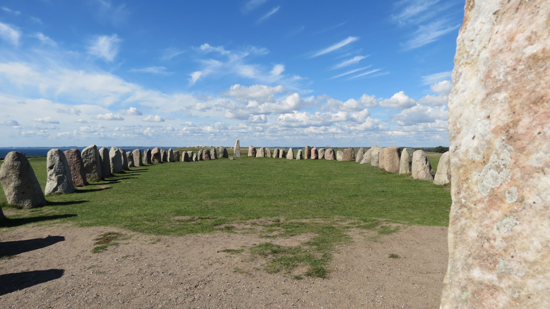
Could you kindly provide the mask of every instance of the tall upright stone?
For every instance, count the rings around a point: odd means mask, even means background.
[[[338,161],[343,161],[343,157],[344,155],[343,151],[338,150],[336,154],[336,157]]]
[[[318,152],[316,147],[315,147],[311,148],[311,150],[310,159],[315,160],[319,159],[318,158]]]
[[[411,172],[413,179],[431,181],[433,181],[433,170],[426,154],[423,150],[418,150],[413,153],[413,156],[411,168]]]
[[[217,148],[212,147],[210,150],[210,154],[211,160],[214,160],[218,159],[218,155],[216,149]]]
[[[168,159],[168,151],[164,150],[165,149],[160,149],[161,157],[161,163],[164,163],[169,162]]]
[[[194,155],[193,151],[187,151],[188,157],[189,157],[189,161],[191,162],[195,161],[193,159],[193,155]]]
[[[285,158],[285,156],[286,154],[284,149],[279,149],[279,158]]]
[[[336,159],[335,156],[334,150],[331,148],[327,148],[325,152],[325,160],[334,160]]]
[[[550,200],[550,108],[550,2],[546,0],[516,1],[500,1],[494,0],[476,1],[468,0],[465,7],[465,18],[457,40],[457,50],[452,78],[453,86],[449,98],[449,128],[453,203],[451,207],[449,229],[449,263],[443,289],[441,308],[550,308],[550,222],[549,218]]]
[[[360,164],[370,164],[372,159],[372,151],[373,151],[372,147],[365,152],[361,161]]]
[[[240,142],[237,138],[234,148],[234,153],[233,157],[235,158],[239,158],[241,157],[240,150]]]
[[[110,162],[109,151],[107,148],[103,147],[99,149],[100,160],[101,168],[101,173],[104,179],[105,178],[112,176],[111,171],[111,166]]]
[[[172,148],[169,148],[167,152],[167,162],[175,162],[175,157],[174,152]]]
[[[12,151],[7,154],[2,165],[0,167],[0,181],[8,204],[15,205],[19,207],[27,209],[39,207],[46,205],[47,203],[39,183],[33,169],[25,155],[20,152]]]
[[[381,169],[385,169],[385,162],[386,148],[381,148],[379,152],[379,163],[378,167]]]
[[[304,150],[304,159],[310,159],[311,157],[311,148],[310,146],[306,146]]]
[[[194,162],[199,161],[199,158],[198,153],[193,153],[192,160]]]
[[[196,156],[197,160],[195,161],[199,161],[204,160],[203,155],[204,151],[203,149],[199,149],[199,151],[197,153],[197,158]]]
[[[210,151],[208,149],[204,149],[206,150],[203,150],[202,155],[202,160],[211,160],[211,158]]]
[[[273,158],[278,158],[279,156],[279,148],[278,150],[277,148],[273,150]]]
[[[295,159],[294,158],[294,153],[292,148],[289,148],[288,153],[287,151],[286,159],[291,160]]]
[[[122,164],[122,169],[125,170],[129,170],[129,164],[127,154],[125,150],[121,148],[119,148],[120,154],[121,152]]]
[[[263,147],[259,148],[258,148],[256,153],[256,157],[261,157],[261,158],[265,157],[265,151]]]
[[[301,160],[303,158],[302,155],[302,149],[299,149],[297,152],[296,156],[296,160]]]
[[[353,148],[352,147],[348,147],[350,148],[344,149],[343,154],[342,161],[355,161],[355,152]]]
[[[376,167],[380,166],[379,165],[379,153],[381,149],[382,148],[378,146],[374,146],[370,149],[372,149],[371,156],[371,163],[370,161],[371,166]]]
[[[88,180],[96,180],[94,181],[101,180],[103,177],[101,171],[102,171],[101,166],[101,159],[96,145],[90,145],[83,150],[81,154],[84,166],[87,181]]]
[[[318,159],[320,160],[324,159],[325,155],[325,150],[324,148],[320,148],[318,151]]]
[[[133,152],[131,151],[129,151],[126,153],[127,157],[128,165],[129,169],[131,167],[135,167],[134,161],[133,158]]]
[[[116,147],[112,146],[109,152],[111,174],[117,173],[121,173],[123,170],[122,155],[118,147]]]
[[[400,168],[400,159],[402,151],[402,148],[392,146],[392,147],[383,148],[385,149],[384,164],[384,168],[387,172],[392,173],[398,173]]]
[[[174,152],[174,162],[179,162],[180,160],[180,152],[177,150],[172,151]]]
[[[363,159],[364,153],[364,149],[365,148],[361,147],[358,152],[356,156],[355,162],[360,163]]]
[[[76,187],[82,187],[89,184],[88,183],[86,178],[86,174],[82,157],[80,151],[76,148],[64,151],[64,154],[69,165],[71,173],[73,185]]]
[[[403,175],[406,174],[411,174],[412,172],[412,159],[414,151],[413,149],[408,148],[404,148],[401,155],[400,161],[399,174]]]
[[[226,148],[222,146],[220,146],[219,149],[219,158],[228,158],[228,153]]]
[[[269,148],[265,148],[265,155],[267,158],[271,158],[272,156],[271,149]]]
[[[183,151],[181,157],[181,162],[190,162],[192,157],[191,155],[191,159],[189,156],[189,151]],[[192,154],[192,150],[191,153]]]
[[[137,167],[141,166],[143,161],[142,154],[140,150],[141,149],[135,149],[131,152],[133,153],[134,161],[134,165]]]
[[[441,155],[440,159],[438,164],[436,173],[434,177],[434,184],[439,185],[443,185],[447,184],[451,182],[450,158],[450,153],[447,151]]]
[[[162,158],[161,149],[160,149],[157,147],[155,147],[151,152],[151,162],[154,163],[162,163]]]
[[[45,195],[54,194],[66,194],[75,192],[75,188],[72,179],[71,172],[70,168],[63,151],[56,149],[51,149],[47,154],[47,180],[45,188]]]
[[[251,145],[250,147],[249,145],[248,153],[248,157],[256,157],[256,148]]]
[[[145,165],[149,165],[152,164],[152,159],[151,150],[149,149],[145,149],[143,155],[143,162]]]

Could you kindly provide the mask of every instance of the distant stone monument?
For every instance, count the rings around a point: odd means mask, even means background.
[[[101,173],[104,179],[105,178],[112,176],[111,171],[111,166],[110,162],[109,151],[107,148],[103,147],[99,149],[100,160],[101,166]]]
[[[143,162],[145,165],[149,165],[152,164],[152,159],[151,150],[149,149],[145,149],[144,151],[143,158]]]
[[[71,171],[68,163],[64,154],[62,150],[56,149],[51,149],[47,154],[47,180],[45,188],[45,195],[54,194],[66,194],[75,192],[75,188],[72,180]]]
[[[411,171],[413,179],[424,180],[429,181],[433,181],[433,170],[426,154],[423,150],[418,150],[413,153],[413,157],[412,162]]]
[[[331,148],[327,148],[325,152],[325,160],[333,160],[337,159],[335,157],[334,150]]]
[[[265,151],[265,155],[267,158],[271,158],[272,157],[271,150],[270,148],[266,148]]]
[[[372,159],[372,147],[365,152],[361,161],[360,164],[370,164]]]
[[[279,149],[279,158],[285,158],[285,150],[283,149]]]
[[[233,157],[235,158],[239,158],[241,157],[240,150],[240,142],[237,138],[234,148],[234,153]]]
[[[203,150],[202,155],[202,160],[209,160],[211,159],[210,152],[208,149],[204,149],[206,150]]]
[[[87,147],[83,150],[81,155],[83,160],[84,168],[86,175],[86,180],[100,180],[103,178],[101,166],[101,159],[96,145],[92,145]]]
[[[318,159],[321,160],[325,158],[325,150],[324,148],[320,148],[318,151]]]
[[[344,149],[343,154],[342,161],[355,161],[355,152],[353,148],[352,147],[348,147],[350,148]]]
[[[378,167],[381,169],[385,169],[385,156],[386,148],[381,148],[379,152],[379,163]]]
[[[248,157],[256,157],[256,148],[252,146],[249,146],[248,153]]]
[[[175,162],[175,157],[174,152],[172,148],[169,148],[167,152],[166,151],[167,160],[165,161],[170,162]]]
[[[258,148],[256,153],[256,157],[260,157],[261,158],[265,157],[265,152],[264,148],[260,147],[262,148]]]
[[[190,162],[191,160],[191,158],[189,156],[189,152],[187,151],[183,151],[181,157],[181,162]]]
[[[199,149],[199,151],[197,153],[197,161],[199,161],[204,160],[203,155],[203,151],[204,153],[203,149]]]
[[[403,175],[406,174],[411,174],[412,172],[412,159],[414,151],[413,149],[408,148],[404,148],[401,155],[400,162],[399,174]]]
[[[162,163],[162,158],[161,149],[160,149],[157,147],[155,147],[151,152],[151,159],[152,163]]]
[[[362,161],[364,154],[364,149],[365,148],[361,147],[358,152],[356,156],[355,162],[360,163]]]
[[[167,151],[163,149],[159,150],[161,151],[161,163],[165,163],[169,162],[168,159],[168,151]]]
[[[382,148],[378,146],[374,146],[370,149],[372,149],[371,156],[371,163],[370,161],[371,166],[376,167],[380,166],[379,165],[379,153],[381,149]]]
[[[315,160],[319,159],[318,158],[318,152],[316,147],[312,147],[314,148],[311,148],[311,152],[310,159]]]
[[[138,167],[142,165],[142,160],[143,160],[141,151],[138,149],[136,149],[132,151],[134,159],[134,164],[137,168]]]
[[[306,146],[304,150],[304,159],[310,159],[311,157],[311,148],[310,146]]]
[[[128,165],[129,169],[131,167],[135,167],[134,161],[133,158],[133,152],[129,151],[126,153],[127,157]]]
[[[438,185],[442,185],[447,184],[451,182],[450,158],[450,155],[448,151],[444,153],[443,153],[439,161],[436,174],[434,178],[434,184]]]
[[[297,152],[296,156],[296,160],[301,160],[302,158],[302,149],[299,149]]]
[[[0,167],[0,181],[8,204],[14,205],[23,208],[28,209],[40,207],[46,205],[47,203],[39,183],[31,166],[28,160],[24,154],[20,152],[12,151],[7,154],[2,165]]]
[[[338,161],[342,161],[343,159],[343,155],[344,155],[343,151],[338,150],[336,156],[336,157]]]
[[[219,157],[222,158],[229,158],[228,153],[226,148],[222,146],[220,146],[219,149]]]
[[[295,159],[294,158],[294,153],[292,148],[289,148],[288,153],[287,151],[286,159],[291,160]]]
[[[210,150],[210,154],[211,160],[215,160],[218,159],[218,155],[216,150],[213,146]]]
[[[129,170],[129,164],[127,154],[125,150],[121,148],[119,148],[120,153],[121,151],[122,165],[122,169],[125,170]]]
[[[179,162],[180,160],[180,154],[178,150],[175,150],[174,153],[174,162]]]
[[[273,152],[273,158],[278,158],[279,156],[279,149],[274,149]]]
[[[122,155],[118,147],[111,147],[109,154],[110,164],[111,174],[124,172],[123,171]]]
[[[75,148],[74,149],[66,150],[64,153],[65,156],[69,165],[72,178],[73,185],[76,187],[82,187],[89,184],[88,183],[86,178],[86,174],[82,157],[80,151]]]

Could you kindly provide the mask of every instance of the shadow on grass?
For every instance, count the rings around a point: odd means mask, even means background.
[[[106,188],[92,189],[78,189],[74,192],[77,193],[87,193],[92,192],[101,191],[109,189],[113,189],[110,187],[104,187]]]
[[[6,218],[4,221],[0,222],[0,227],[14,227],[32,223],[51,220],[61,219],[73,217],[78,216],[75,214],[66,214],[64,215],[43,216],[37,217],[15,218]]]
[[[63,276],[65,270],[61,269],[50,269],[48,270],[41,270],[17,273],[0,275],[0,283],[0,296],[16,291],[20,290],[39,284],[47,282],[53,280],[58,279]]]
[[[68,201],[58,202],[48,201],[47,205],[50,206],[63,206],[79,204],[90,202],[86,200],[82,200],[80,201]]]
[[[0,258],[7,256],[11,256],[19,254],[25,252],[27,252],[47,247],[56,243],[63,241],[65,241],[65,237],[61,236],[49,236],[45,238],[39,238],[24,240],[14,241],[0,242]]]

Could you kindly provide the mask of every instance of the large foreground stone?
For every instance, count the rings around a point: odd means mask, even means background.
[[[371,163],[370,161],[371,166],[376,167],[380,166],[379,165],[379,153],[381,149],[382,148],[378,146],[374,146],[370,149],[372,149],[371,156]]]
[[[87,147],[83,150],[81,154],[84,166],[87,181],[88,180],[99,180],[103,178],[101,171],[101,159],[96,145],[92,145]]]
[[[112,174],[117,173],[121,173],[123,170],[123,166],[122,155],[118,147],[111,147],[110,151],[109,152],[110,164],[111,172]]]
[[[109,151],[107,148],[103,147],[99,149],[100,160],[101,168],[101,173],[104,179],[105,178],[112,176],[111,171],[111,166],[110,162]]]
[[[397,173],[399,172],[400,164],[400,159],[402,151],[402,148],[396,147],[386,147],[388,148],[383,148],[385,149],[384,164],[384,168],[387,172],[392,173]]]
[[[66,194],[75,192],[75,188],[72,180],[71,171],[68,163],[64,154],[62,150],[56,149],[51,149],[47,154],[47,180],[45,188],[45,195],[54,194]]]
[[[481,1],[468,0],[466,4],[465,19],[457,40],[452,92],[449,97],[449,126],[453,204],[451,208],[449,230],[449,263],[440,305],[444,308],[550,308],[550,171],[550,0],[512,1],[489,0]]]
[[[43,206],[47,203],[39,183],[31,166],[24,153],[12,151],[6,155],[3,163],[0,167],[0,181],[8,204],[15,205],[24,208],[29,209]]]
[[[324,148],[320,148],[318,151],[318,159],[320,160],[324,159],[325,154],[325,150]]]
[[[364,154],[364,149],[365,148],[361,147],[358,152],[356,156],[355,162],[360,163],[362,161]]]
[[[331,148],[327,148],[325,152],[325,160],[333,160],[337,159],[335,157],[334,150]]]
[[[413,157],[412,162],[411,171],[413,179],[424,180],[429,181],[433,181],[433,170],[426,154],[423,150],[418,150],[413,153]]]
[[[342,159],[342,161],[355,161],[355,152],[353,148],[352,147],[348,147],[350,148],[344,149]]]
[[[143,163],[146,165],[148,165],[152,164],[152,160],[151,151],[150,149],[146,149],[144,150],[143,159]]]
[[[241,157],[240,150],[240,142],[237,138],[234,148],[234,153],[233,157],[235,158],[239,158]]]
[[[141,151],[138,149],[136,149],[132,151],[132,152],[134,159],[134,164],[137,168],[138,167],[142,165],[142,160],[143,160]]]
[[[82,187],[89,184],[88,183],[86,178],[86,174],[82,157],[80,151],[74,147],[74,149],[66,150],[64,154],[69,165],[71,173],[73,185],[76,187]]]
[[[294,153],[293,148],[289,148],[288,153],[287,151],[286,159],[291,160],[295,159],[294,158]]]
[[[443,185],[451,182],[450,158],[450,153],[448,151],[441,155],[438,165],[436,174],[434,178],[434,184],[439,185]]]
[[[404,148],[401,155],[400,161],[399,174],[403,175],[406,174],[411,174],[412,170],[412,159],[414,151],[413,149],[408,148]]]
[[[160,149],[157,147],[155,147],[151,152],[151,162],[154,163],[162,163],[162,158],[161,149]]]

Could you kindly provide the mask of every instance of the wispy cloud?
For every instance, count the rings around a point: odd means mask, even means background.
[[[21,32],[19,30],[12,26],[0,22],[0,38],[16,46],[19,44],[19,40],[21,36]]]
[[[413,37],[404,44],[405,49],[408,50],[418,48],[435,41],[440,37],[460,27],[460,24],[452,25],[446,20],[439,20],[428,24],[419,26],[418,30],[413,33]]]
[[[368,57],[369,56],[356,56],[356,57],[346,60],[334,66],[333,69],[337,69],[345,67],[350,65],[355,64]]]
[[[349,44],[358,40],[358,38],[356,37],[349,37],[333,45],[326,48],[315,53],[312,57],[316,57],[332,52],[341,48]]]
[[[249,0],[243,7],[242,12],[245,14],[258,8],[262,5],[268,1],[266,0]]]
[[[121,121],[125,119],[119,115],[117,115],[112,113],[108,113],[106,114],[100,114],[96,116],[96,119],[100,120],[115,121]]]
[[[1,7],[2,10],[9,13],[13,14],[17,16],[20,15],[21,12],[19,11],[10,9],[6,7]]]
[[[451,77],[451,71],[447,71],[445,72],[435,73],[430,75],[422,76],[422,84],[425,85],[430,85],[440,81],[445,80]]]
[[[438,4],[441,0],[407,0],[405,1],[401,1],[397,3],[397,7],[400,9],[396,14],[391,16],[392,20],[401,23],[408,23],[412,21],[417,17],[427,11],[432,10],[434,5]]]
[[[163,51],[160,59],[164,61],[167,61],[172,59],[186,52],[184,51],[186,50],[181,50],[173,48],[168,48]]]
[[[113,5],[111,1],[107,0],[94,0],[93,2],[97,5],[98,9],[97,15],[100,20],[107,21],[111,22],[114,26],[118,26],[124,23],[129,15],[130,15],[130,11],[126,8],[126,4],[123,3],[119,5]]]
[[[350,78],[349,79],[349,80],[357,78],[368,75],[375,73],[381,70],[382,69],[376,69],[363,73],[360,74],[352,77]]]
[[[149,67],[140,69],[132,69],[131,72],[135,72],[148,73],[160,75],[170,75],[174,73],[172,72],[166,72],[167,68],[163,66],[151,66],[153,67]]]
[[[39,33],[36,33],[32,36],[34,37],[41,41],[42,44],[49,45],[53,47],[57,46],[57,43],[53,40],[47,36],[46,37],[43,33],[37,32]]]
[[[365,67],[352,70],[335,76],[334,76],[329,79],[334,79],[338,78],[355,73],[366,69],[371,67],[371,65]]]
[[[88,49],[88,53],[103,59],[108,62],[112,62],[118,53],[119,49],[119,44],[121,41],[116,34],[109,36],[103,35],[105,36],[98,36],[91,40]]]
[[[278,7],[275,7],[270,11],[259,19],[258,19],[257,23],[260,23],[264,21],[270,17],[274,14],[278,12],[280,8],[280,6],[276,6]]]

